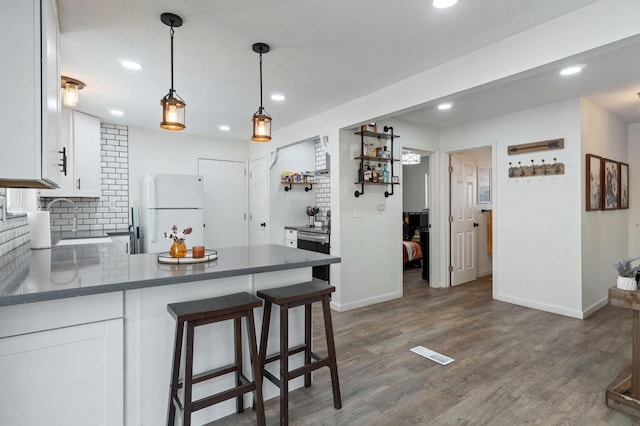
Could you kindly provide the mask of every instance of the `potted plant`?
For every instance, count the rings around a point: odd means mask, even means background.
[[[629,258],[613,263],[614,268],[618,271],[617,288],[628,290],[637,290],[636,274],[640,271],[640,267],[636,266],[632,266],[632,262],[640,258]]]

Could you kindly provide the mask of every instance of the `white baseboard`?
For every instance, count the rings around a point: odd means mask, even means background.
[[[583,319],[587,318],[589,316],[608,304],[608,298],[606,297],[593,304],[585,310],[583,310]]]
[[[330,304],[331,308],[339,312],[342,312],[359,308],[383,302],[395,299],[402,297],[402,292],[394,292],[381,295],[344,304],[339,304],[332,301]]]
[[[584,312],[582,311],[570,309],[564,307],[558,306],[535,302],[528,300],[501,294],[496,294],[494,299],[517,305],[540,310],[573,318],[580,319],[584,319]]]

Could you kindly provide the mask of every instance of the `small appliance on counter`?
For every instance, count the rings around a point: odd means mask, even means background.
[[[316,226],[315,223],[315,215],[320,212],[318,207],[307,206],[306,209],[306,213],[309,218],[309,227],[313,227]],[[322,226],[322,224],[319,225]]]

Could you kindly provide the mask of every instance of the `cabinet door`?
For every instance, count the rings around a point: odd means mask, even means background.
[[[100,175],[101,171],[100,162],[100,122],[98,118],[77,111],[73,111],[73,175],[74,195],[80,197],[100,197]]]
[[[40,0],[2,0],[4,21],[3,26],[4,41],[0,46],[0,55],[3,59],[3,64],[0,68],[0,80],[5,82],[3,89],[3,99],[12,101],[3,103],[0,107],[0,115],[10,121],[0,127],[0,150],[3,154],[0,158],[0,177],[10,179],[22,179],[31,180],[44,178],[42,167],[43,152],[42,145],[42,125],[41,42],[41,35],[44,36],[40,20]],[[43,27],[48,22],[45,17],[42,23]],[[46,57],[43,57],[43,66],[46,66]]]
[[[123,360],[123,318],[21,335],[0,339],[0,425],[63,425],[67,426],[106,425],[122,425],[124,413],[123,406],[124,375]]]
[[[57,151],[60,135],[59,127],[61,108],[60,93],[59,46],[59,26],[57,12],[56,0],[42,0],[42,76],[42,175],[60,185],[56,180],[58,173],[58,155]]]
[[[60,132],[60,140],[58,146],[58,162],[63,163],[63,154],[59,153],[64,151],[66,158],[66,174],[59,168],[58,175],[55,180],[59,184],[59,188],[54,190],[41,190],[41,196],[50,197],[100,197],[100,123],[98,118],[66,108],[62,108]]]

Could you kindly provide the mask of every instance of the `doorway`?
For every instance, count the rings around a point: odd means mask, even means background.
[[[492,147],[483,147],[449,154],[450,163],[449,172],[449,202],[450,285],[453,286],[467,283],[492,274],[493,229],[492,216],[493,190],[492,185]]]
[[[430,241],[429,234],[431,227],[431,220],[429,213],[432,201],[430,171],[430,156],[431,152],[412,148],[402,147],[402,189],[403,231],[402,235],[403,253],[403,282],[410,280],[414,283],[418,277],[424,285],[429,285],[430,271]]]

